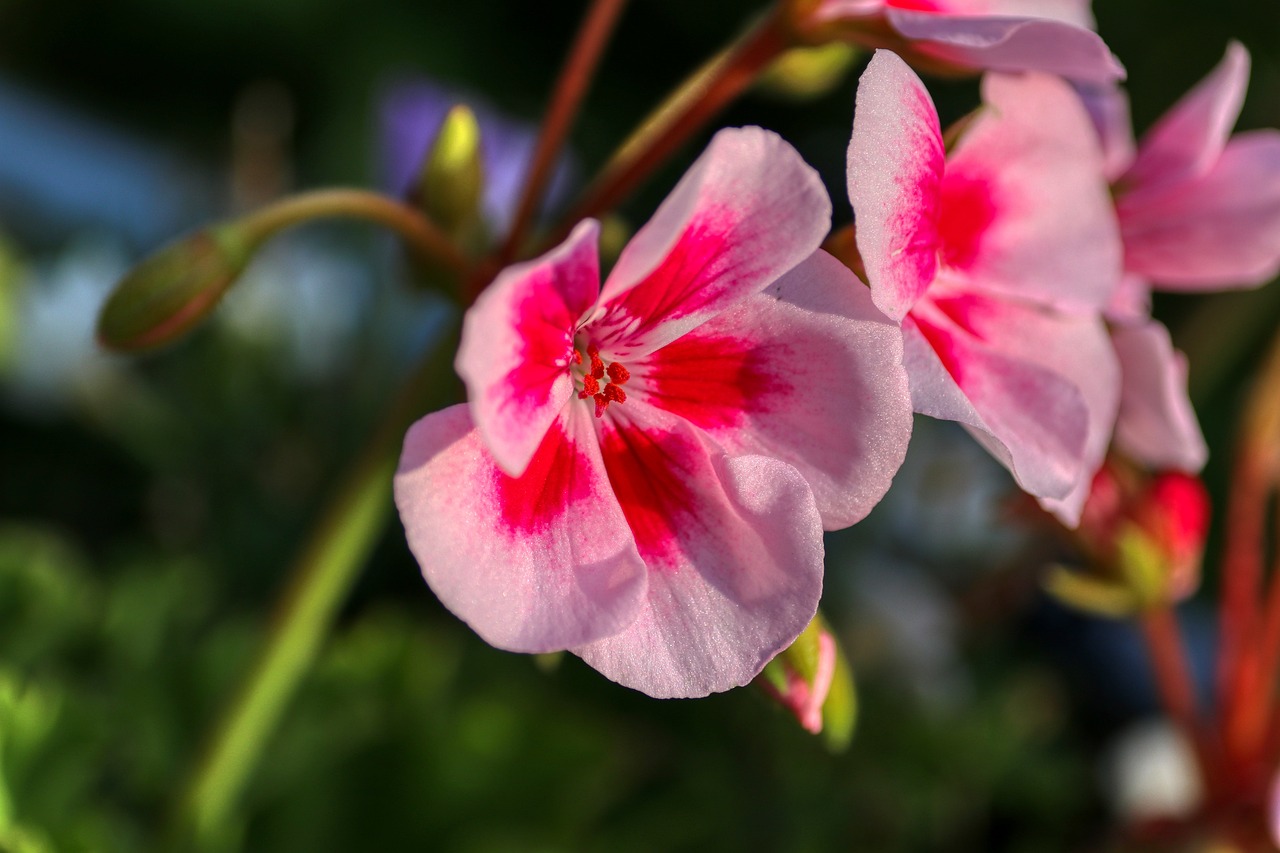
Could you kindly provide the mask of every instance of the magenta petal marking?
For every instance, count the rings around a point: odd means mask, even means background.
[[[650,568],[648,597],[635,621],[622,632],[573,650],[608,677],[657,697],[694,697],[743,685],[759,673],[767,661],[792,642],[813,617],[821,590],[823,548],[820,517],[807,483],[797,471],[779,460],[756,456],[726,457],[692,428],[641,403],[618,429],[622,436],[609,464],[611,473],[648,481],[645,486],[619,494]],[[652,465],[666,468],[655,479]]]
[[[645,595],[646,571],[620,509],[609,488],[590,417],[583,407],[566,407],[564,415],[551,426],[527,473],[517,480],[500,471],[471,422],[467,406],[459,405],[424,417],[409,431],[394,483],[395,499],[410,547],[429,585],[444,604],[489,643],[511,651],[536,652],[563,649],[617,633],[633,621]]]
[[[968,269],[979,255],[983,236],[997,216],[997,210],[993,195],[992,183],[983,177],[947,173],[942,180],[938,229],[942,261],[954,269]]]
[[[738,426],[750,413],[768,410],[773,404],[773,398],[792,390],[783,378],[789,356],[784,345],[776,343],[766,348],[751,341],[718,334],[707,334],[698,329],[656,351],[637,367],[638,374],[642,375],[647,399],[654,405],[705,429],[715,430]]]
[[[461,343],[455,366],[467,386],[473,418],[495,460],[509,475],[521,474],[553,421],[574,392],[570,371],[576,325],[598,294],[597,224],[590,220],[580,224],[565,242],[542,257],[504,270],[465,315]]]
[[[587,325],[602,351],[624,360],[652,353],[738,301],[762,289],[809,256],[820,246],[830,227],[830,201],[818,175],[791,146],[775,134],[756,127],[721,130],[646,225],[629,241],[603,288],[597,309]]]
[[[934,279],[938,260],[938,218],[940,184],[945,164],[942,137],[935,108],[921,81],[897,55],[880,49],[873,57],[859,83],[853,130],[847,156],[849,196],[855,213],[856,237],[876,306],[893,320],[901,320]]]

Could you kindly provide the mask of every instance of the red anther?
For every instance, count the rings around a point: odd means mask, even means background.
[[[599,392],[600,388],[597,379],[589,375],[583,377],[583,390],[578,394],[579,399],[586,399],[593,396]]]
[[[576,366],[582,364],[583,358],[581,352],[574,348],[573,353],[573,362]]]
[[[595,417],[601,418],[606,410],[609,402],[609,399],[602,393],[598,393],[594,395],[595,407]]]
[[[626,394],[620,387],[612,383],[608,383],[603,390],[603,396],[608,400],[612,402],[623,403],[626,401]]]
[[[625,383],[630,377],[630,373],[624,366],[617,362],[613,362],[608,366],[607,371],[609,378],[618,385]]]
[[[604,378],[606,372],[604,364],[599,354],[598,348],[593,344],[588,347],[587,354],[590,359],[591,368],[590,373],[595,379],[600,379]]]

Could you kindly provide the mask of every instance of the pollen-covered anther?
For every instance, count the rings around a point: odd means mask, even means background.
[[[617,362],[612,362],[607,369],[607,373],[612,382],[618,385],[624,384],[630,377],[630,373],[624,366]]]
[[[603,393],[598,393],[594,395],[595,409],[595,418],[601,418],[605,412],[610,401]]]
[[[627,400],[626,393],[617,385],[609,382],[602,391],[604,397],[611,402],[623,403]]]
[[[583,389],[578,395],[578,399],[586,399],[595,395],[599,392],[600,388],[598,380],[594,377],[586,374],[583,378]]]
[[[590,359],[590,375],[597,380],[604,378],[606,374],[605,366],[599,354],[598,348],[593,344],[588,347],[587,354]]]

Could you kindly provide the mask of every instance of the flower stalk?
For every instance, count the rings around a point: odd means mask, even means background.
[[[760,72],[793,44],[782,16],[775,12],[760,19],[687,78],[639,125],[610,158],[556,233],[546,241],[547,246],[561,242],[575,223],[613,208],[671,156],[677,149],[721,110],[754,82]]]
[[[517,253],[552,174],[554,164],[593,78],[595,70],[618,20],[626,5],[626,0],[594,0],[577,36],[557,82],[550,104],[542,124],[527,177],[510,231],[499,254],[499,266],[505,266]]]
[[[361,455],[357,458],[299,554],[258,659],[233,698],[179,802],[174,829],[181,846],[193,841],[198,848],[208,848],[234,810],[267,742],[329,634],[337,614],[392,512],[391,483],[405,429],[425,408],[441,404],[454,387],[442,388],[439,379],[457,347],[452,334],[431,353],[408,379]]]

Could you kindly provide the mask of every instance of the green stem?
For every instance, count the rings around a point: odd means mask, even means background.
[[[392,512],[391,483],[405,429],[433,402],[438,402],[447,394],[438,381],[457,346],[452,337],[427,358],[404,387],[364,451],[351,468],[299,556],[259,658],[228,707],[178,805],[176,828],[180,845],[191,840],[204,847],[215,838],[233,809],[267,742],[330,631],[337,614]]]
[[[389,227],[400,234],[409,246],[429,261],[442,264],[461,276],[465,276],[470,270],[470,262],[451,239],[414,207],[384,195],[366,190],[340,188],[312,191],[283,199],[249,215],[242,221],[257,237],[267,237],[284,228],[317,218],[336,217],[362,219]]]

